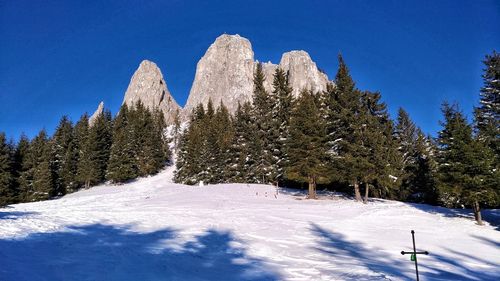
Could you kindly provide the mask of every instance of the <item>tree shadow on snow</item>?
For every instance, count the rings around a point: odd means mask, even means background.
[[[6,212],[0,211],[0,220],[5,219],[14,220],[22,218],[30,215],[37,214],[36,212],[28,212],[14,211],[10,211]]]
[[[433,214],[436,214],[451,218],[464,218],[473,221],[474,219],[473,211],[470,209],[453,209],[437,206],[433,206],[425,204],[409,203],[408,204],[417,209],[423,211]],[[496,209],[485,209],[481,211],[483,221],[487,222],[497,230],[500,231],[500,210]]]
[[[394,278],[405,280],[415,280],[414,263],[409,260],[409,256],[402,256],[398,250],[392,253],[375,248],[371,248],[358,241],[349,241],[344,235],[327,230],[315,224],[311,224],[311,232],[321,239],[316,250],[328,255],[334,268],[331,273],[337,276],[341,276],[343,280],[390,280]],[[446,249],[446,252],[457,256],[452,258],[439,253],[431,253],[420,261],[419,266],[419,273],[421,280],[471,280],[478,281],[497,280],[500,273],[498,269],[500,265],[488,261],[482,260],[472,256]],[[488,266],[493,270],[486,271],[481,267],[473,267],[466,265],[466,262],[470,264],[480,264]],[[366,273],[366,269],[372,272],[372,276]]]
[[[411,279],[401,270],[407,266],[403,264],[402,259],[398,260],[390,258],[391,255],[375,248],[367,248],[361,242],[353,241],[349,241],[344,235],[327,230],[312,222],[311,227],[311,232],[321,240],[315,249],[320,252],[327,255],[331,258],[331,262],[333,266],[332,275],[339,276],[344,280],[389,280],[393,277],[405,279]],[[373,274],[366,273],[366,268],[373,273]]]
[[[79,227],[72,227],[63,232],[33,234],[24,239],[0,239],[0,279],[5,281],[14,280],[73,280],[77,281],[86,280],[194,280],[280,280],[279,276],[271,270],[259,259],[247,256],[244,248],[233,246],[235,241],[231,233],[210,230],[196,237],[194,241],[185,243],[176,242],[176,231],[167,229],[146,233],[132,232],[129,227],[120,227],[98,224]]]

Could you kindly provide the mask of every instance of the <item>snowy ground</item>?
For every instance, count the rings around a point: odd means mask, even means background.
[[[99,186],[51,201],[16,205],[0,210],[0,280],[253,280],[408,280],[414,278],[414,265],[407,256],[402,256],[399,252],[411,249],[411,229],[415,229],[417,248],[431,252],[429,256],[419,256],[421,280],[500,280],[500,232],[497,224],[500,210],[486,212],[487,219],[496,221],[495,225],[476,226],[467,212],[391,201],[376,200],[364,205],[342,197],[329,195],[320,200],[304,200],[302,195],[285,190],[275,198],[273,186],[236,184],[198,187],[170,184],[172,172],[171,168],[156,176],[120,186]]]

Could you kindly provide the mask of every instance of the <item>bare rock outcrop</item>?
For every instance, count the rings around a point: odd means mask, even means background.
[[[148,109],[152,110],[157,108],[163,113],[166,123],[169,124],[173,123],[174,118],[176,111],[181,109],[170,93],[161,71],[156,64],[147,60],[142,61],[132,77],[124,97],[123,103],[129,106],[135,105],[139,100]]]
[[[104,113],[104,103],[105,102],[101,101],[98,106],[96,110],[89,119],[89,126],[92,127],[94,125],[96,118],[100,115]]]
[[[206,106],[210,98],[216,108],[222,100],[231,113],[237,109],[238,102],[243,103],[252,99],[253,87],[253,73],[258,62],[254,61],[254,55],[250,41],[238,35],[229,35],[225,34],[218,37],[208,49],[197,65],[195,77],[192,86],[184,111],[185,116],[189,115],[194,107],[201,103]],[[293,95],[297,96],[302,89],[317,91],[325,90],[329,81],[327,75],[320,71],[307,52],[303,51],[291,51],[283,54],[279,65],[268,62],[262,64],[266,79],[264,83],[265,88],[271,93],[272,89],[273,76],[278,66],[289,73],[290,84],[293,89]]]
[[[308,53],[304,51],[292,51],[283,53],[279,66],[284,70],[289,72],[289,82],[293,89],[293,93],[296,97],[303,89],[315,91],[314,92],[326,90],[327,83],[329,82],[327,75],[320,71],[317,67],[315,62],[313,62]]]
[[[238,35],[229,35],[225,34],[218,37],[215,41],[208,49],[197,65],[195,76],[189,96],[184,110],[186,114],[190,114],[193,108],[200,103],[206,105],[210,98],[216,107],[222,101],[228,108],[229,112],[235,112],[239,101],[241,103],[251,100],[253,84],[254,54],[249,40]]]

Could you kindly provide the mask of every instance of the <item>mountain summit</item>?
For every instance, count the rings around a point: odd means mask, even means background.
[[[168,88],[161,71],[155,63],[147,60],[142,61],[132,77],[124,97],[123,103],[129,106],[133,105],[139,101],[143,103],[146,108],[151,109],[158,108],[163,114],[168,125],[172,123],[176,112],[180,107],[172,96]]]
[[[252,100],[253,88],[253,76],[255,68],[259,62],[255,61],[252,46],[249,40],[237,34],[233,35],[223,34],[214,41],[197,64],[195,76],[183,113],[184,117],[189,116],[194,108],[200,103],[206,106],[210,98],[216,108],[222,101],[231,113],[236,111],[238,105]],[[180,107],[173,98],[168,89],[162,73],[156,64],[148,60],[144,60],[134,74],[125,95],[123,103],[131,105],[140,100],[148,108],[158,107],[164,114],[167,125],[172,123],[176,112]],[[293,89],[293,95],[296,96],[304,89],[316,91],[326,90],[326,85],[331,82],[325,74],[319,70],[307,52],[300,50],[294,50],[283,54],[279,65],[268,62],[262,64],[266,79],[264,85],[271,94],[273,89],[272,85],[274,72],[278,66],[288,72],[290,85]]]

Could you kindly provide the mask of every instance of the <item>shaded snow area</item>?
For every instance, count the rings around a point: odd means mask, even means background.
[[[419,256],[420,280],[500,280],[500,233],[498,227],[498,210],[485,213],[486,219],[494,223],[480,227],[472,221],[468,212],[392,201],[374,200],[364,205],[338,195],[324,193],[321,200],[304,200],[303,194],[283,189],[276,199],[273,186],[238,184],[228,184],[202,187],[171,184],[172,169],[168,169],[156,176],[142,179],[120,186],[104,185],[75,193],[56,200],[14,205],[0,210],[0,280],[52,280],[313,280],[414,280],[414,265],[409,256],[401,256],[400,251],[411,251],[411,229],[415,230],[418,250],[430,251],[430,256]]]

